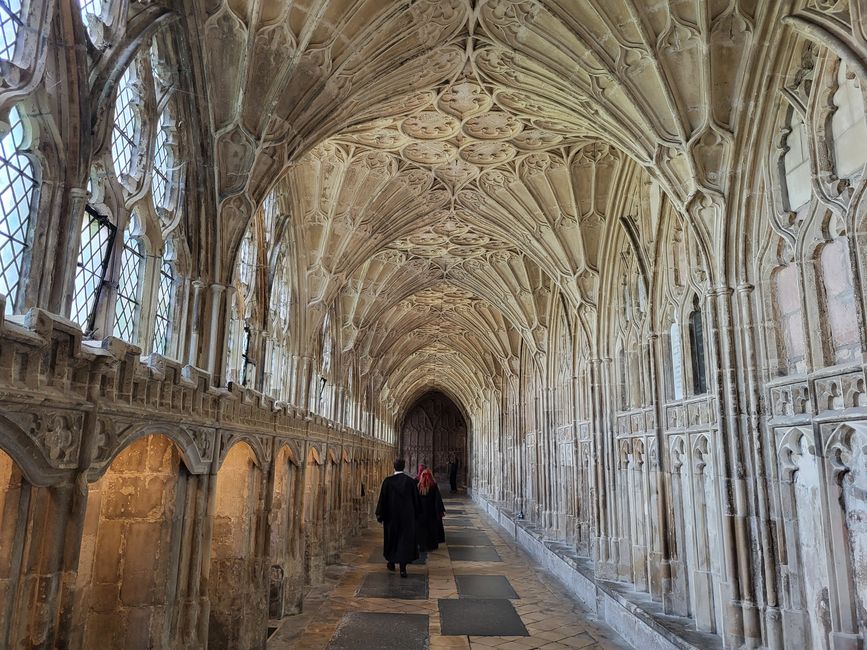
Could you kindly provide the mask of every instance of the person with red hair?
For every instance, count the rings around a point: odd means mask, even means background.
[[[416,518],[416,535],[419,547],[423,551],[431,551],[437,549],[439,544],[445,542],[445,534],[442,520],[445,514],[445,509],[438,486],[430,469],[425,468],[418,474],[418,491],[420,499],[420,508]]]

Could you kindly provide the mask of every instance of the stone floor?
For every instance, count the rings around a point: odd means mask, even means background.
[[[553,578],[531,560],[523,551],[499,535],[489,520],[467,498],[446,499],[446,544],[428,555],[424,564],[409,566],[410,581],[404,581],[386,571],[384,560],[377,561],[382,531],[374,525],[341,556],[341,563],[328,568],[325,584],[308,591],[303,614],[285,619],[268,640],[268,650],[392,650],[455,648],[497,648],[513,650],[582,648],[591,649],[616,649],[629,647],[611,630],[593,617]]]

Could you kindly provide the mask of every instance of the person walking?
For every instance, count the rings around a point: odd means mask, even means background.
[[[457,492],[458,462],[455,454],[451,453],[449,457],[449,461],[447,469],[450,485],[450,492],[453,493]]]
[[[439,544],[445,542],[445,535],[443,521],[445,510],[439,489],[432,473],[429,469],[423,469],[419,476],[418,487],[421,508],[416,520],[417,537],[419,548],[425,552],[436,550]]]
[[[384,533],[383,544],[383,554],[387,562],[387,569],[394,572],[395,564],[399,565],[401,577],[407,577],[406,565],[419,558],[415,522],[420,509],[420,500],[416,481],[404,473],[405,465],[404,459],[400,458],[393,461],[394,473],[383,481],[376,510],[377,521],[383,524]]]

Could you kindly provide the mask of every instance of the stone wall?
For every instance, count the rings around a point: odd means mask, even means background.
[[[264,648],[270,614],[277,618],[300,611],[304,584],[320,581],[327,558],[320,541],[328,539],[328,554],[333,560],[343,544],[366,527],[377,486],[390,467],[393,448],[362,433],[288,407],[248,390],[213,388],[206,372],[153,356],[142,362],[136,348],[112,339],[100,344],[82,343],[80,332],[66,321],[35,310],[20,318],[0,319],[0,536],[0,589],[3,593],[0,625],[3,646],[99,648],[109,647]],[[334,498],[321,499],[327,472]],[[304,512],[316,512],[316,521],[304,523]],[[366,489],[364,498],[357,489],[363,475]],[[322,458],[332,465],[329,473],[320,464]]]

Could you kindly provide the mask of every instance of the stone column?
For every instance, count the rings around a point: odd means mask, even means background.
[[[221,383],[224,376],[222,369],[218,369],[222,373],[218,376],[218,371],[217,365],[220,353],[219,348],[220,344],[225,342],[225,339],[227,327],[220,328],[221,315],[223,304],[223,295],[226,290],[225,285],[215,284],[210,285],[211,295],[209,333],[209,345],[207,369],[211,375],[213,384],[218,385]]]
[[[69,217],[69,232],[66,237],[58,236],[56,244],[58,255],[53,256],[60,264],[55,280],[58,284],[61,291],[51,291],[55,295],[62,295],[62,301],[60,307],[60,313],[67,316],[70,312],[74,290],[74,281],[77,267],[74,261],[78,259],[81,243],[81,226],[88,197],[88,191],[84,188],[71,188],[68,190],[69,202],[67,210]]]
[[[190,334],[186,357],[186,364],[196,367],[199,367],[199,354],[198,349],[202,319],[201,315],[202,305],[202,290],[205,285],[201,280],[196,280],[192,282],[192,296],[190,314]]]
[[[719,429],[716,445],[720,475],[720,498],[723,518],[722,543],[724,551],[725,574],[722,578],[725,629],[720,631],[727,646],[740,647],[747,638],[760,640],[761,636],[755,604],[748,589],[752,581],[750,562],[750,535],[748,529],[745,479],[746,468],[744,461],[738,417],[739,403],[736,356],[731,305],[732,290],[726,286],[718,286],[709,293],[717,366],[717,418]]]

